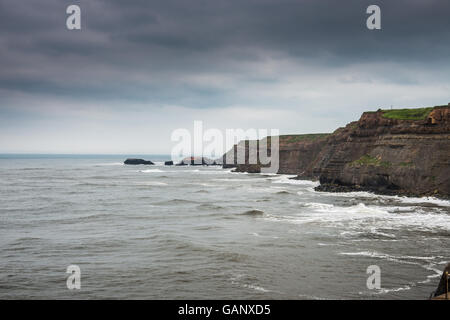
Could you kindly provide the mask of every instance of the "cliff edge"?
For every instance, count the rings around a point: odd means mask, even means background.
[[[386,194],[393,194],[417,196],[431,196],[450,197],[450,105],[427,108],[383,110],[363,113],[359,120],[352,122],[330,134],[280,136],[280,164],[279,173],[288,174],[296,174],[298,179],[318,179],[321,183],[317,190],[322,191],[342,191],[363,190]],[[236,167],[236,171],[259,172],[261,166],[234,163],[225,165]],[[234,147],[246,148],[248,154],[248,140]]]

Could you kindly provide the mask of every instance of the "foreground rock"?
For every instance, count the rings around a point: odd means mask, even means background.
[[[439,283],[438,286],[437,290],[433,293],[431,298],[434,299],[450,299],[450,292],[446,298],[445,296],[450,287],[450,279],[448,275],[450,274],[450,263],[448,263],[444,270]]]
[[[129,158],[124,161],[124,164],[129,165],[153,165],[155,164],[151,161],[149,161],[142,159]]]
[[[279,173],[288,174],[295,174],[302,179],[320,180],[321,185],[315,190],[332,192],[371,191],[382,194],[417,196],[436,196],[446,198],[450,197],[450,105],[429,108],[390,110],[380,110],[373,112],[365,112],[358,121],[354,121],[330,134],[294,135],[279,136]],[[223,156],[223,167],[235,167],[237,172],[260,172],[262,164],[248,164],[248,153],[252,150],[248,141],[242,141]],[[245,151],[245,164],[238,164],[236,160],[238,151]],[[234,162],[226,162],[226,156],[235,153]]]

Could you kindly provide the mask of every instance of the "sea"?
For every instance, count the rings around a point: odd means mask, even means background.
[[[236,173],[218,166],[165,166],[168,155],[137,155],[153,161],[155,165],[124,166],[123,161],[131,155],[0,155],[0,299],[369,299],[427,299],[436,288],[444,266],[450,261],[450,201],[433,198],[414,198],[378,195],[366,192],[332,193],[313,191],[318,182],[291,179],[290,175]],[[68,279],[73,275],[67,267],[78,266],[79,289],[70,287]]]

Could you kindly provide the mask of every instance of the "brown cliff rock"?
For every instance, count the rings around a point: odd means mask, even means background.
[[[367,190],[379,193],[421,196],[430,195],[450,197],[450,106],[439,106],[432,108],[389,110],[381,110],[363,113],[360,119],[336,130],[333,134],[301,135],[288,135],[279,137],[280,145],[279,173],[288,174],[297,174],[298,178],[319,179],[321,184],[316,190],[333,191]],[[238,148],[246,151],[246,164],[235,163],[226,165],[236,167],[236,171],[249,172],[260,172],[261,164],[248,164],[248,153],[251,149],[248,145],[248,141],[243,141],[234,147],[235,155]]]
[[[318,161],[315,167],[315,171],[319,176],[322,185],[317,190],[332,190],[334,186],[348,186],[383,193],[413,195],[433,195],[450,196],[450,107],[435,107],[424,119],[414,120],[390,119],[385,117],[385,112],[381,111],[364,113],[358,122],[350,124],[332,135],[323,150],[324,157]]]

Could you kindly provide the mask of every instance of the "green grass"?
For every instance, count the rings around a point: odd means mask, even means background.
[[[390,167],[391,163],[387,161],[381,161],[381,157],[375,157],[365,154],[367,155],[364,155],[360,158],[350,163],[350,166],[377,166]]]
[[[433,107],[429,107],[427,108],[405,109],[404,109],[382,110],[383,114],[383,117],[391,119],[404,120],[422,120],[426,119],[429,114],[433,109]]]

